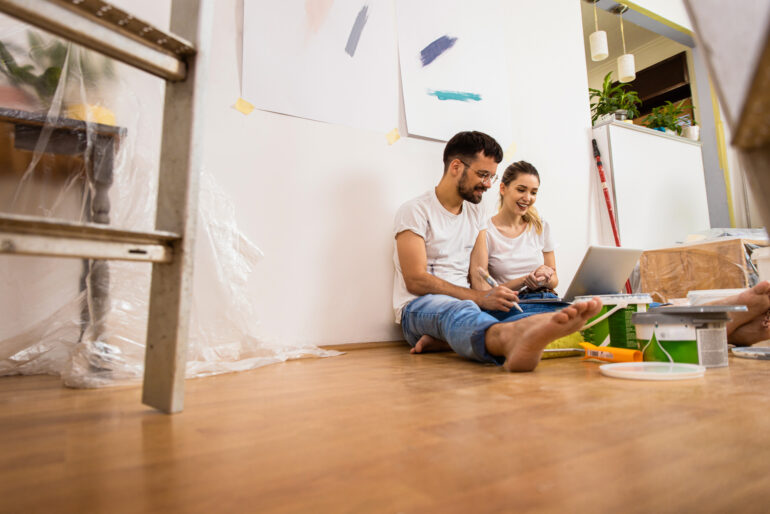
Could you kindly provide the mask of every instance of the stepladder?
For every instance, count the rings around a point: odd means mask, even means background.
[[[166,80],[154,230],[138,230],[110,226],[110,205],[108,193],[113,177],[114,150],[127,135],[124,128],[91,121],[76,120],[67,116],[25,111],[0,106],[0,121],[13,125],[16,146],[35,143],[37,151],[82,156],[86,169],[88,214],[82,223],[57,218],[0,213],[0,255],[43,256],[82,259],[84,271],[81,280],[88,293],[90,310],[82,315],[89,331],[96,339],[105,328],[100,325],[109,306],[110,260],[149,262],[152,267],[144,364],[142,402],[169,414],[183,410],[188,330],[203,139],[202,116],[214,4],[212,0],[173,0],[169,31],[156,28],[120,9],[100,0],[0,0],[0,12]],[[45,146],[40,146],[40,132],[46,133]]]

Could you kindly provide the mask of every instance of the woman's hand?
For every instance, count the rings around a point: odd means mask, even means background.
[[[538,277],[534,271],[528,275],[524,278],[524,283],[531,292],[541,287],[541,282],[542,278]]]
[[[551,279],[555,273],[554,269],[546,265],[542,265],[533,272],[528,275],[525,279],[525,284],[532,290],[549,286]]]

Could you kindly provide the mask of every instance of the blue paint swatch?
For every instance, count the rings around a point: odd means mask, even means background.
[[[449,37],[445,35],[437,39],[421,50],[420,57],[423,67],[427,66],[435,60],[439,56],[453,46],[457,40],[457,38]]]
[[[475,93],[469,92],[450,91],[442,90],[436,91],[428,90],[426,94],[437,97],[441,101],[451,100],[464,102],[471,101],[481,101],[482,99],[481,95]]]
[[[349,35],[345,49],[345,52],[352,57],[353,57],[356,51],[362,31],[368,20],[368,5],[364,5],[359,12],[354,23]]]

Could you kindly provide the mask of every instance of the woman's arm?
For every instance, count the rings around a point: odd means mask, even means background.
[[[517,291],[525,285],[528,274],[520,277],[515,278],[503,284],[510,289]]]
[[[535,271],[535,275],[539,277],[546,278],[546,282],[541,286],[554,289],[559,283],[556,271],[555,258],[555,251],[543,252],[544,260],[544,265],[539,268]]]

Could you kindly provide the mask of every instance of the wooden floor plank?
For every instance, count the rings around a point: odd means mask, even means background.
[[[381,345],[332,358],[292,361],[247,372],[186,381],[186,411],[169,417],[141,405],[139,386],[91,390],[66,390],[55,377],[7,377],[0,379],[0,512],[514,512],[649,512],[718,511],[765,512],[770,504],[770,363],[730,358],[730,368],[709,370],[703,379],[665,383],[614,380],[598,375],[598,364],[572,358],[544,361],[534,373],[508,374],[495,367],[467,362],[452,354],[410,355],[406,346]]]

